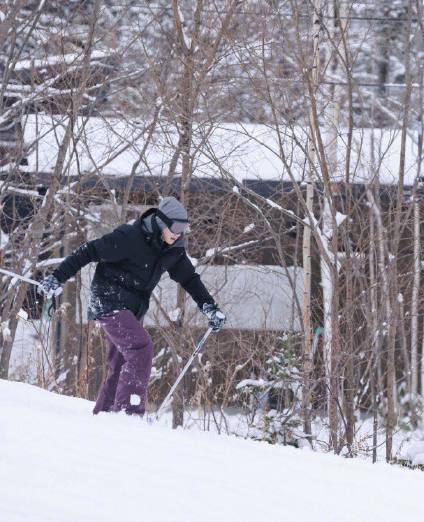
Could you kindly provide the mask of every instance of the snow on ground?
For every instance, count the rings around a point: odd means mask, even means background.
[[[36,522],[137,522],[145,520],[151,522],[246,522],[250,521],[279,522],[359,522],[421,521],[424,516],[423,494],[424,473],[381,464],[374,465],[358,460],[349,460],[334,456],[213,434],[179,430],[173,432],[165,423],[149,424],[137,418],[114,414],[91,415],[92,402],[56,395],[26,384],[0,381],[0,506],[1,520],[9,522],[27,521]]]

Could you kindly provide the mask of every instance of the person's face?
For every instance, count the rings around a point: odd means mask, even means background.
[[[176,234],[172,232],[169,228],[164,228],[162,231],[162,237],[165,242],[170,245],[171,245],[179,238],[181,234]]]

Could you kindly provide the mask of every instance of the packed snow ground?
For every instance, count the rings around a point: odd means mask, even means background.
[[[274,522],[359,522],[422,521],[424,516],[422,493],[424,486],[424,473],[381,464],[374,465],[358,460],[349,460],[336,456],[212,434],[171,429],[163,423],[149,424],[139,419],[115,414],[91,415],[92,403],[84,400],[60,396],[26,384],[0,381],[0,506],[1,520],[7,522],[29,521],[34,522],[140,522],[217,522]]]

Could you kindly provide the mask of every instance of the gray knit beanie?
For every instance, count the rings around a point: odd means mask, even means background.
[[[174,197],[165,197],[161,199],[158,208],[168,217],[172,220],[174,219],[183,220],[188,220],[188,216],[187,211],[183,205]],[[162,230],[168,226],[159,218],[157,218],[157,222],[160,229]]]

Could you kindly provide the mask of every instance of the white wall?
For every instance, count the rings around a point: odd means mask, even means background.
[[[284,269],[277,266],[251,265],[234,265],[230,266],[210,266],[200,267],[196,270],[201,276],[203,282],[218,303],[228,316],[227,328],[254,330],[300,330],[300,324],[293,298],[293,294],[288,278]],[[165,274],[155,291],[155,295],[160,302],[165,311],[175,319],[177,315],[176,308],[177,285]],[[169,323],[152,296],[149,312],[144,321],[145,326],[165,326]],[[188,313],[187,320],[191,325],[201,326],[206,324],[204,316],[198,311],[197,307],[191,298],[187,296]],[[297,297],[301,303],[303,288],[303,276],[301,268],[289,267],[288,272],[289,276],[295,285]],[[88,268],[83,269],[82,274],[84,288],[82,294],[84,323],[86,319],[86,313],[89,283],[94,270],[94,265]]]

